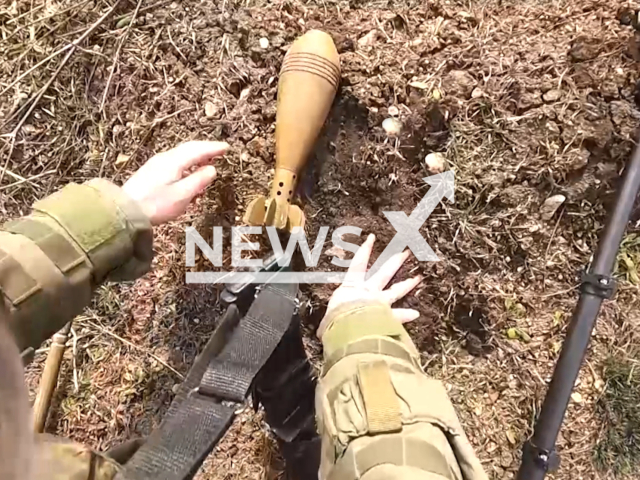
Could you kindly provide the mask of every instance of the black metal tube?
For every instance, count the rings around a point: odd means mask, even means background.
[[[533,437],[523,450],[523,460],[517,476],[517,480],[540,480],[544,479],[554,454],[556,438],[559,433],[575,382],[578,376],[603,299],[593,293],[582,291],[570,323],[560,356],[554,370],[544,402],[534,429]],[[589,273],[596,275],[610,276],[614,267],[621,240],[624,234],[640,185],[640,149],[636,148],[631,159],[626,168],[616,203],[600,239]]]

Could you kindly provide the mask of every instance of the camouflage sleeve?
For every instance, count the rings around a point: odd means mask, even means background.
[[[103,179],[96,179],[82,185],[72,184],[34,204],[32,213],[28,216],[5,224],[0,230],[0,299],[9,310],[9,324],[20,350],[37,347],[81,311],[89,302],[93,289],[106,280],[132,280],[149,270],[152,257],[152,229],[149,221],[137,204],[118,187]]]
[[[46,478],[50,480],[113,480],[122,469],[117,462],[103,454],[98,453],[83,445],[64,438],[46,434],[38,434],[35,439],[35,456],[38,462],[33,462],[33,474],[30,478]]]
[[[320,480],[390,480],[397,479],[420,480],[483,480],[487,478],[465,435],[442,384],[426,376],[420,365],[419,354],[402,325],[393,319],[390,307],[382,304],[363,302],[345,305],[329,312],[328,327],[323,337],[325,364],[316,394],[317,423],[322,439],[322,451],[320,473]]]

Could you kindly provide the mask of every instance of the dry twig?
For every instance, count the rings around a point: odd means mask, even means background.
[[[134,24],[142,3],[142,0],[138,0],[136,7],[132,15],[131,20],[126,27],[126,29],[121,38],[115,53],[112,66],[111,67],[108,79],[104,91],[99,111],[101,112],[103,111],[106,100],[110,87],[113,76],[117,67],[118,62],[120,55],[120,51],[126,40],[130,31],[132,25]]]
[[[92,25],[79,37],[71,43],[59,49],[29,69],[19,76],[8,86],[0,92],[0,96],[3,95],[29,74],[52,59],[70,49],[74,48],[92,34],[94,30],[100,26],[113,12],[122,1],[123,0],[116,0],[113,6],[101,17]]]
[[[90,320],[85,317],[81,320],[86,320],[88,324],[99,330],[99,331],[108,335],[118,340],[126,345],[131,347],[149,356],[179,377],[181,380],[185,378],[183,375],[154,354],[143,348],[123,338]]]
[[[123,0],[116,0],[112,7],[92,25],[77,39],[72,43],[64,47],[37,64],[22,75],[8,87],[0,93],[1,95],[14,85],[27,74],[45,62],[62,52],[69,50],[67,54],[57,69],[44,86],[40,90],[27,111],[20,120],[15,128],[10,135],[10,147],[3,167],[0,173],[0,184],[2,183],[5,173],[14,150],[16,137],[22,127],[36,107],[44,94],[64,67],[73,54],[77,46],[102,24],[113,12]]]

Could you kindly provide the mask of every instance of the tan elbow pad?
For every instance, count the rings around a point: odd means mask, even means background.
[[[93,288],[106,280],[132,280],[149,270],[152,257],[152,225],[134,201],[128,198],[119,188],[107,181],[98,179],[82,185],[71,184],[50,196],[35,203],[32,214],[27,217],[7,223],[0,232],[0,289],[10,313],[10,324],[20,348],[36,347],[75,316],[88,304]]]
[[[361,304],[353,303],[332,312],[327,320],[329,325],[323,337],[325,352],[325,364],[316,395],[316,410],[318,427],[322,438],[321,480],[351,480],[380,478],[380,468],[394,467],[399,475],[388,478],[470,480],[487,480],[483,470],[464,434],[453,407],[442,384],[426,376],[421,368],[419,354],[401,324],[394,320],[389,306],[371,302]]]

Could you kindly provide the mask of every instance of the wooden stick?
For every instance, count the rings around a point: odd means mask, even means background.
[[[72,323],[69,322],[58,332],[53,336],[51,345],[40,382],[39,389],[34,405],[34,433],[43,433],[48,416],[51,400],[56,387],[63,357]]]

